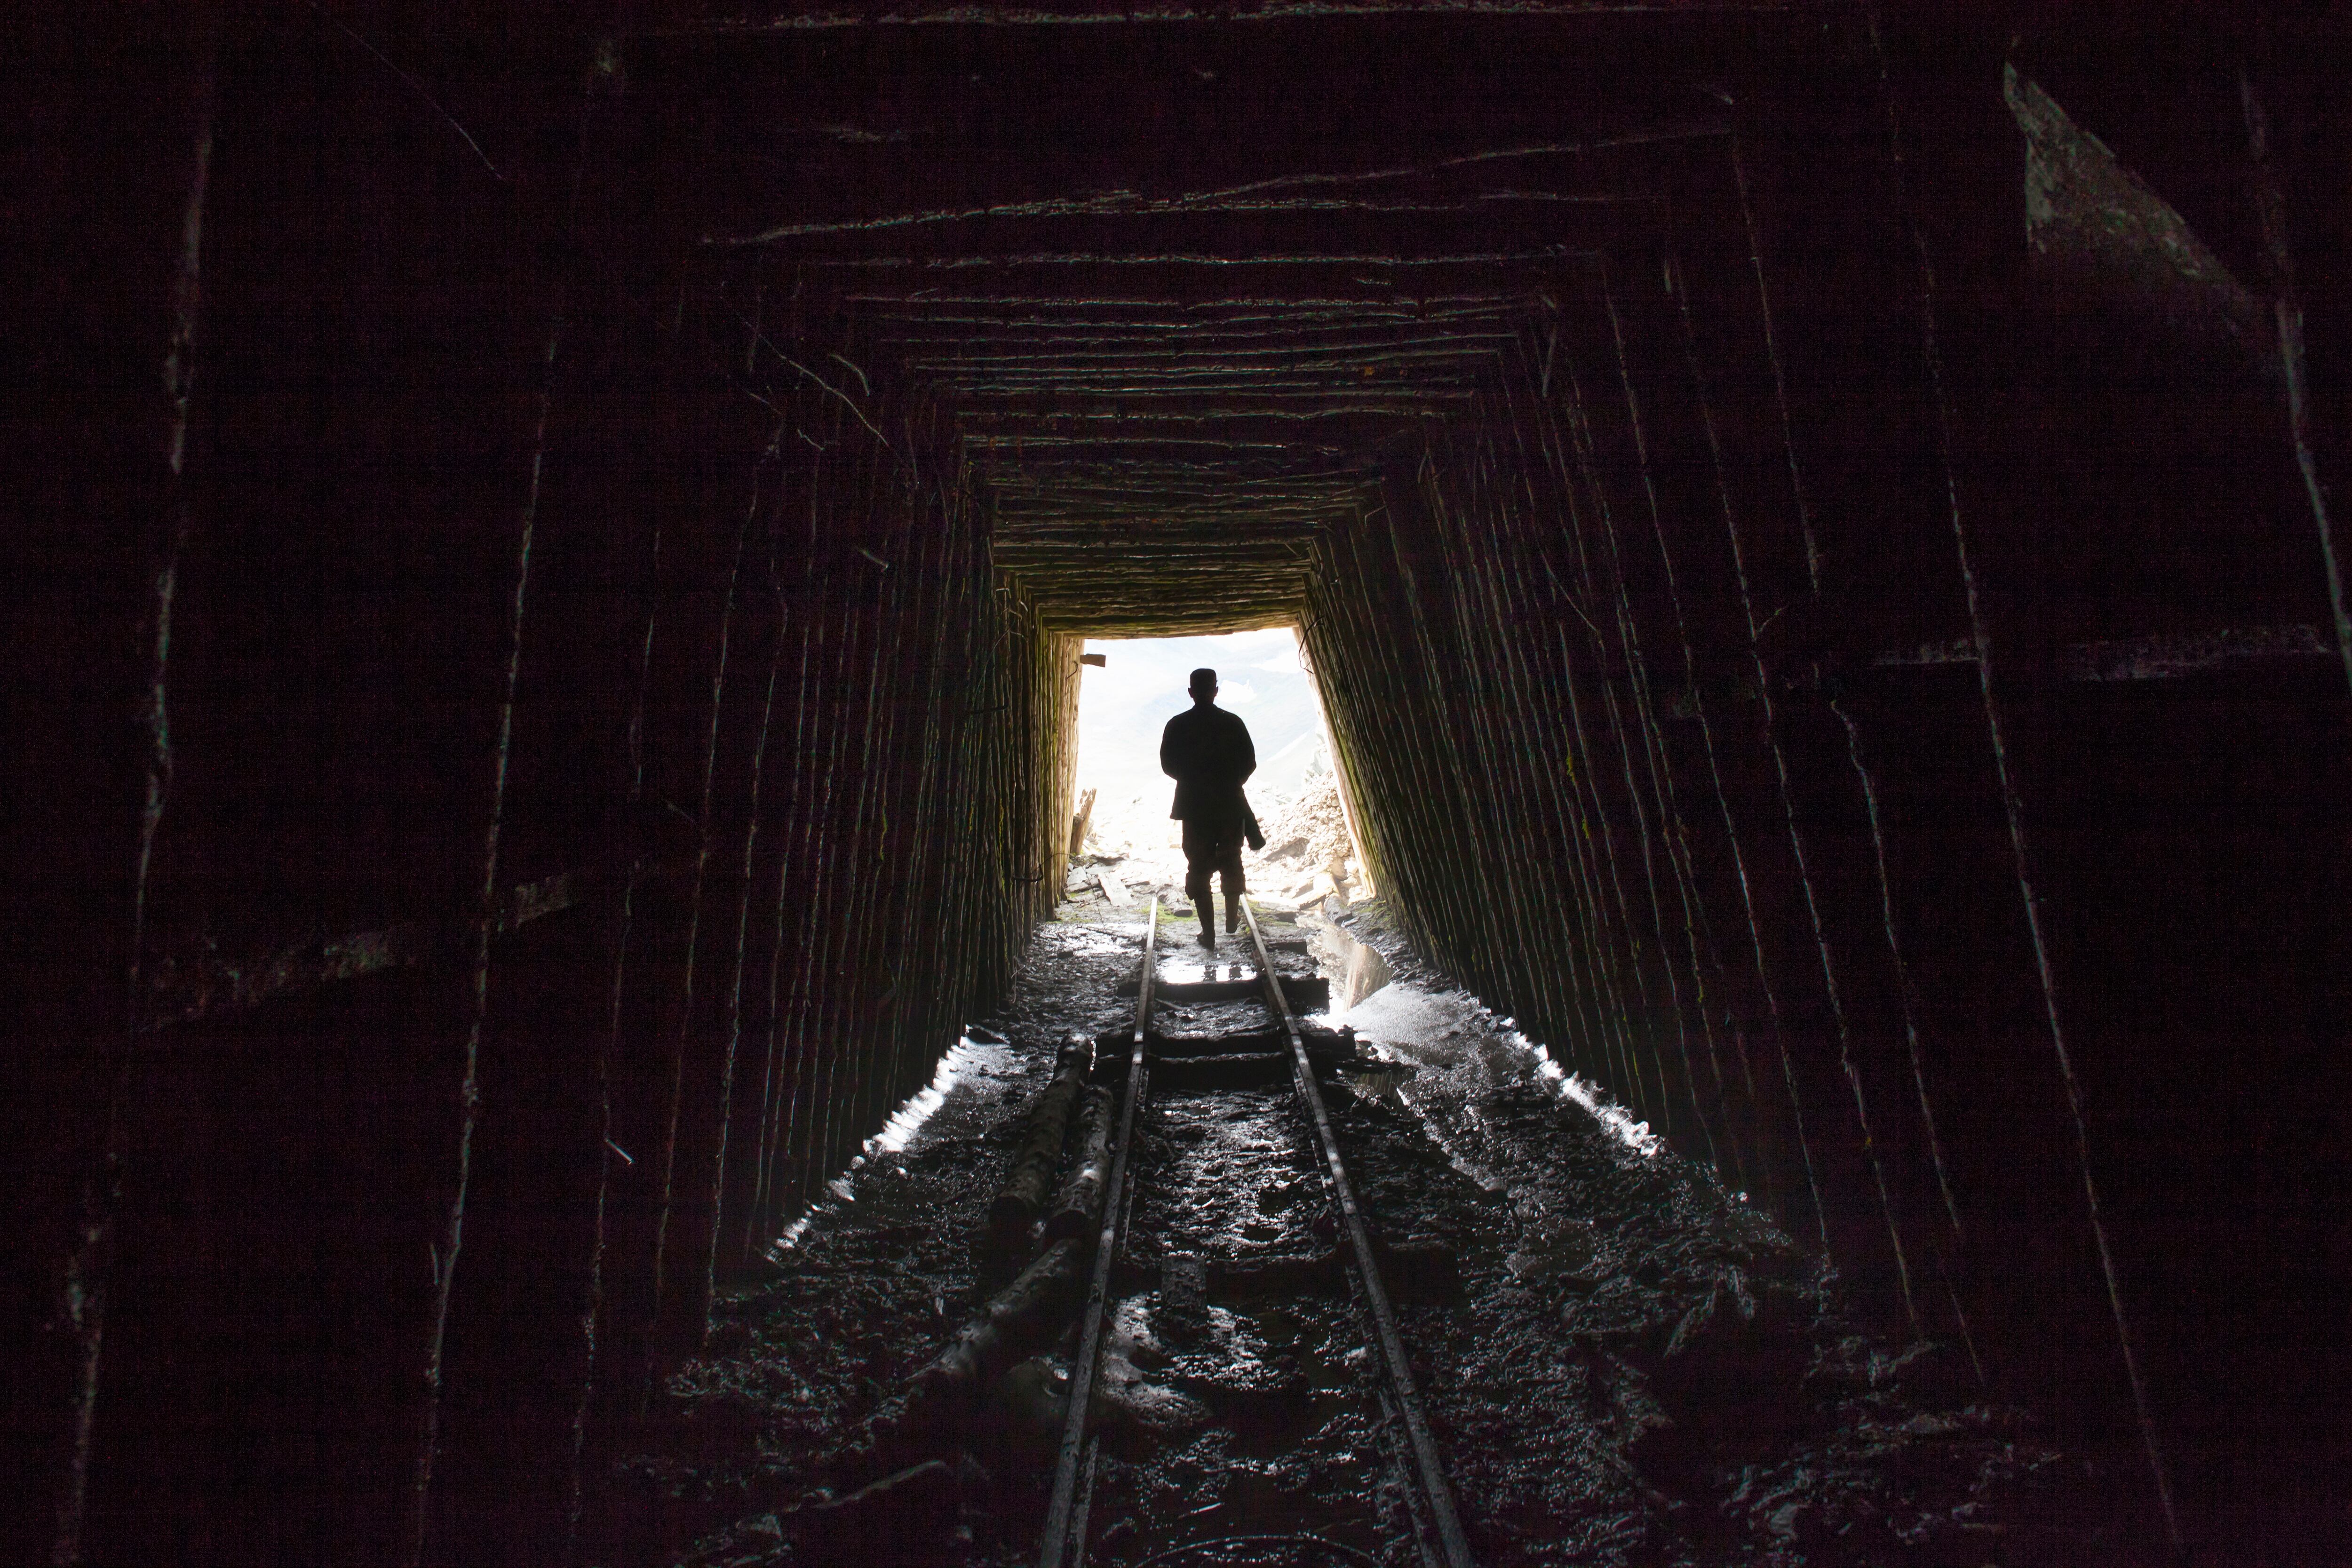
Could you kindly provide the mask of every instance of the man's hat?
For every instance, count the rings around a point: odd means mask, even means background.
[[[1189,689],[1195,691],[1214,688],[1218,682],[1214,668],[1202,668],[1193,670],[1191,675]]]

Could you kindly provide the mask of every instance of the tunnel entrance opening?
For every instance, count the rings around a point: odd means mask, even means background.
[[[1199,637],[1087,640],[1087,650],[1107,662],[1083,674],[1078,722],[1070,885],[1142,899],[1158,889],[1180,903],[1184,878],[1179,825],[1169,816],[1173,783],[1160,766],[1160,731],[1169,720],[1192,705],[1186,689],[1192,669],[1209,667],[1219,673],[1218,706],[1238,716],[1249,729],[1257,763],[1245,792],[1265,837],[1262,848],[1245,849],[1243,866],[1251,889],[1294,907],[1325,891],[1360,898],[1369,887],[1360,847],[1348,829],[1340,776],[1330,749],[1327,719],[1294,627]]]

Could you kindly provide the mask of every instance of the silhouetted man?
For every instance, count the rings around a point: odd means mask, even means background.
[[[1228,933],[1238,929],[1244,878],[1240,857],[1244,838],[1260,841],[1241,785],[1255,771],[1254,744],[1242,719],[1213,705],[1218,685],[1213,668],[1193,670],[1189,689],[1195,706],[1171,719],[1165,727],[1160,752],[1162,770],[1178,781],[1171,816],[1183,823],[1182,844],[1188,868],[1186,887],[1202,927],[1199,940],[1203,948],[1215,948],[1214,912],[1211,890],[1212,873],[1223,875]]]

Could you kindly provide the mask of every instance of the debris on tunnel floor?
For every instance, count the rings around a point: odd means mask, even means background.
[[[1316,1020],[1349,1023],[1360,1050],[1411,1071],[1332,1079],[1329,1110],[1380,1243],[1403,1332],[1477,1562],[1486,1564],[2119,1564],[2131,1561],[2107,1477],[2052,1444],[2033,1414],[1985,1397],[1962,1347],[1873,1334],[1825,1265],[1708,1172],[1591,1108],[1515,1028],[1418,960],[1371,906],[1303,922],[1327,981],[1376,952],[1390,980]],[[1078,1254],[1028,1216],[1040,1261],[1010,1288],[1000,1189],[1056,1106],[1074,1128],[1071,1040],[1120,1035],[1142,924],[1063,921],[1039,928],[1007,1008],[962,1047],[963,1068],[902,1149],[869,1152],[820,1200],[767,1277],[726,1294],[704,1353],[669,1379],[607,1478],[602,1562],[617,1568],[912,1563],[1006,1568],[1031,1561],[1070,1383],[1067,1294],[1035,1317],[1036,1280]],[[1348,1561],[1413,1562],[1376,1409],[1361,1404],[1366,1352],[1297,1110],[1277,1089],[1194,1116],[1182,1086],[1159,1091],[1138,1129],[1135,1159],[1148,1174],[1113,1284],[1119,1300],[1093,1407],[1104,1450],[1092,1491],[1094,1562],[1135,1564],[1190,1540],[1213,1561],[1274,1563],[1311,1536]],[[966,1355],[980,1378],[934,1407],[941,1353]],[[1004,1331],[979,1352],[970,1323]]]

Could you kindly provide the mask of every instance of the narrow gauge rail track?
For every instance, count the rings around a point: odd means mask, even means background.
[[[1350,1290],[1376,1370],[1381,1426],[1393,1478],[1405,1498],[1413,1550],[1425,1568],[1470,1568],[1473,1562],[1399,1329],[1373,1232],[1357,1199],[1307,1047],[1253,905],[1244,903],[1260,998],[1275,1026],[1257,1039],[1278,1035],[1286,1051],[1297,1105],[1310,1127]],[[1103,1458],[1103,1436],[1093,1429],[1092,1412],[1121,1290],[1115,1284],[1139,1184],[1134,1152],[1154,1066],[1168,1041],[1153,1026],[1159,979],[1160,900],[1150,904],[1099,1233],[1095,1242],[1047,1519],[1038,1552],[1041,1568],[1086,1568],[1095,1485]],[[1213,1560],[1210,1548],[1242,1549],[1318,1548],[1331,1561],[1376,1561],[1367,1553],[1327,1538],[1305,1535],[1228,1536],[1168,1543],[1149,1561]]]

